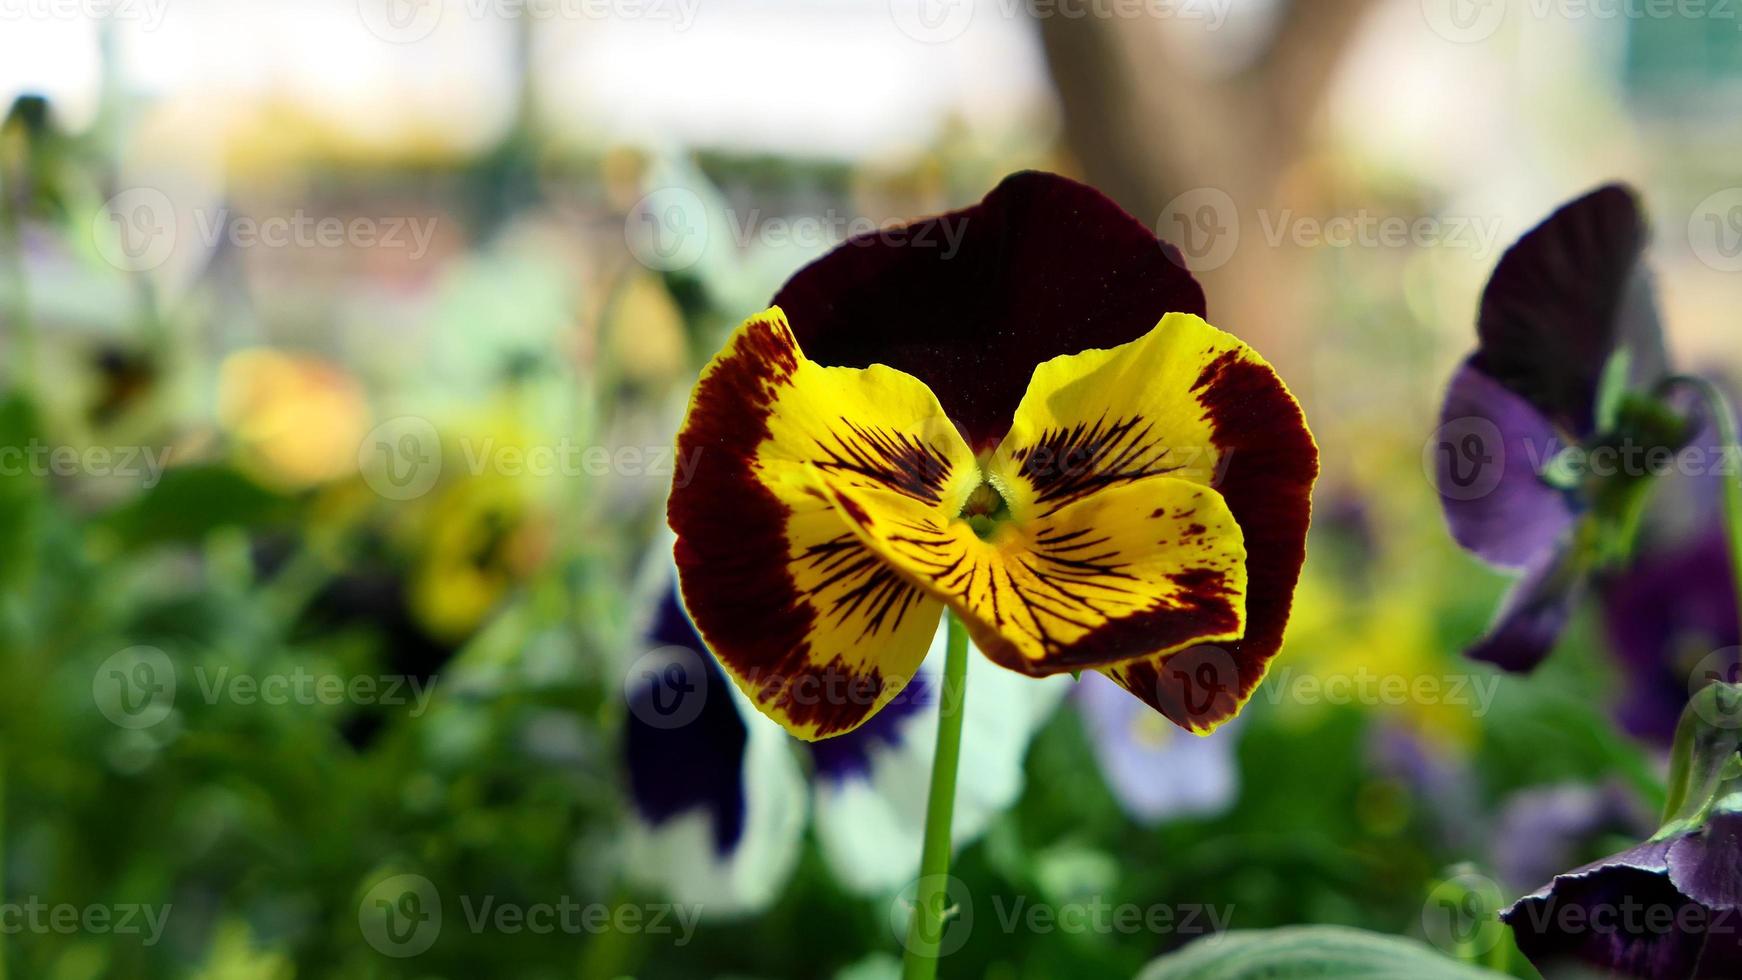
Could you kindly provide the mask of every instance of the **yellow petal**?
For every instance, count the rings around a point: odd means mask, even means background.
[[[1030,521],[1002,523],[983,541],[965,521],[948,517],[937,508],[884,490],[850,487],[819,473],[817,480],[867,544],[914,581],[961,613],[976,644],[995,662],[1035,677],[1107,665],[1192,643],[1236,639],[1244,629],[1245,554],[1240,531],[1219,495],[1207,487],[1164,476],[1099,491]]]
[[[1269,364],[1240,340],[1189,314],[1169,314],[1146,336],[1119,347],[1056,358],[1038,367],[1008,433],[986,466],[1018,522],[1044,520],[1109,489],[1149,486],[1159,475],[1211,489],[1231,512],[1247,550],[1243,634],[1225,646],[1179,646],[1160,634],[1149,655],[1107,668],[1108,676],[1183,727],[1205,733],[1234,715],[1256,687],[1279,648],[1302,561],[1310,510],[1310,491],[1318,469],[1317,451],[1298,404]]]
[[[746,320],[701,376],[677,444],[678,459],[694,467],[688,478],[675,482],[668,508],[685,604],[704,639],[728,673],[758,708],[801,738],[815,739],[850,731],[868,719],[907,684],[929,648],[942,608],[867,548],[816,485],[815,472],[856,491],[876,491],[928,508],[957,511],[977,480],[971,454],[924,383],[894,369],[823,367],[806,359],[779,308]]]

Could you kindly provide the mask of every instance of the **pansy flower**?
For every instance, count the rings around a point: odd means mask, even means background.
[[[1547,977],[1595,969],[1605,975],[1650,978],[1712,978],[1742,976],[1742,754],[1742,687],[1717,682],[1702,689],[1689,704],[1679,727],[1670,781],[1667,822],[1649,840],[1622,852],[1555,876],[1549,884],[1519,900],[1500,917],[1512,927],[1518,946]]]
[[[1609,184],[1562,207],[1508,250],[1487,284],[1477,316],[1478,349],[1456,372],[1444,402],[1437,441],[1431,444],[1443,509],[1457,543],[1493,565],[1522,573],[1489,630],[1468,655],[1513,671],[1531,670],[1553,648],[1592,570],[1625,556],[1648,481],[1636,462],[1657,446],[1676,446],[1683,437],[1682,423],[1645,392],[1663,378],[1666,359],[1650,279],[1642,261],[1648,231],[1633,193],[1623,186]]]
[[[808,754],[777,725],[755,712],[709,657],[670,585],[661,590],[643,638],[650,655],[667,653],[631,672],[624,732],[624,769],[634,817],[626,846],[626,871],[637,881],[676,898],[726,913],[756,910],[771,903],[794,870],[808,811],[822,854],[837,880],[855,892],[890,894],[911,878],[911,870],[888,855],[916,849],[923,832],[927,784],[937,723],[937,672],[925,668],[881,713],[852,734],[807,744]],[[969,667],[978,696],[966,702],[964,749],[968,762],[958,788],[952,839],[959,845],[973,841],[1022,794],[1026,748],[1065,694],[1070,681],[1035,684],[982,660]],[[693,708],[677,699],[696,695]],[[941,653],[942,629],[933,643]]]
[[[684,602],[712,653],[756,707],[805,740],[852,732],[897,696],[923,662],[946,607],[962,620],[975,645],[998,666],[1033,677],[1097,669],[1178,724],[1201,733],[1235,715],[1278,650],[1302,559],[1318,453],[1296,402],[1272,368],[1240,340],[1205,323],[1203,293],[1172,249],[1096,191],[1060,177],[1030,172],[1010,177],[973,208],[850,240],[795,275],[768,310],[744,321],[701,375],[677,443],[680,457],[698,460],[689,481],[674,487],[668,506]]]
[[[1239,725],[1234,723],[1206,738],[1188,738],[1169,726],[1166,721],[1123,693],[1113,682],[1097,674],[1084,674],[1074,696],[1105,782],[1126,815],[1145,825],[1157,825],[1170,819],[1221,814],[1234,802],[1240,788],[1235,739]]]

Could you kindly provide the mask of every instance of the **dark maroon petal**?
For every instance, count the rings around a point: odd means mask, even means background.
[[[625,758],[631,801],[641,817],[653,826],[698,808],[710,814],[716,851],[725,855],[736,846],[743,833],[746,811],[743,767],[748,731],[729,692],[730,682],[716,665],[683,609],[674,587],[666,592],[647,637],[650,648],[682,647],[696,655],[671,660],[658,676],[650,676],[631,692],[625,732]],[[698,691],[703,698],[700,711],[683,725],[669,726],[651,723],[657,699],[668,699],[673,691]],[[701,670],[706,677],[688,677],[690,670]]]
[[[1584,578],[1583,569],[1573,548],[1564,546],[1547,554],[1512,587],[1488,633],[1466,652],[1470,658],[1493,664],[1507,671],[1527,672],[1533,669],[1551,652],[1570,617],[1583,588]]]
[[[1686,895],[1714,909],[1735,909],[1742,905],[1742,812],[1714,814],[1701,830],[1675,840],[1668,852],[1669,877],[1672,883]]]
[[[1461,545],[1486,560],[1502,567],[1519,568],[1534,562],[1556,546],[1576,519],[1567,494],[1545,483],[1540,476],[1549,461],[1565,446],[1549,421],[1531,405],[1468,362],[1454,376],[1448,390],[1435,443],[1431,445],[1442,506],[1453,536]]]
[[[933,390],[975,450],[992,447],[1003,437],[1036,365],[1055,356],[1123,344],[1144,335],[1170,311],[1205,315],[1204,295],[1175,248],[1158,241],[1151,230],[1091,187],[1054,175],[1027,171],[1007,178],[977,205],[900,228],[856,236],[797,273],[776,295],[808,357],[822,364],[861,367],[880,362],[918,377]]]
[[[1618,720],[1630,734],[1669,746],[1690,691],[1690,672],[1697,667],[1735,670],[1736,660],[1721,664],[1695,662],[1704,654],[1742,645],[1727,547],[1717,514],[1708,514],[1709,524],[1701,534],[1646,553],[1626,569],[1605,579],[1603,590],[1603,614],[1611,644],[1628,679],[1617,707]]]
[[[1597,384],[1609,356],[1622,344],[1631,349],[1634,378],[1654,379],[1663,373],[1665,357],[1650,280],[1641,260],[1649,233],[1632,191],[1621,185],[1607,185],[1562,207],[1510,248],[1491,277],[1482,298],[1478,320],[1480,367],[1537,407],[1556,424],[1579,437],[1591,434]]]

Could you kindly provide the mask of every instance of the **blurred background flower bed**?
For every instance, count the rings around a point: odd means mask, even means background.
[[[572,5],[139,2],[99,16],[46,4],[0,24],[0,775],[0,975],[11,977],[879,977],[895,971],[923,812],[934,705],[924,685],[846,745],[797,743],[740,703],[664,599],[670,578],[665,493],[691,471],[671,441],[698,369],[791,273],[845,239],[974,202],[1008,172],[1040,167],[1091,182],[1179,247],[1210,295],[1213,321],[1264,350],[1301,399],[1323,452],[1308,559],[1284,650],[1239,720],[1205,740],[1184,734],[1096,677],[970,687],[955,870],[964,922],[946,976],[1131,976],[1153,958],[1216,932],[1326,922],[1412,937],[1474,964],[1534,976],[1492,916],[1462,921],[1648,834],[1663,802],[1666,749],[1690,678],[1740,639],[1727,594],[1702,607],[1723,553],[1648,545],[1640,580],[1579,617],[1541,670],[1518,678],[1465,658],[1507,584],[1449,539],[1433,482],[1433,436],[1447,379],[1468,349],[1478,293],[1505,247],[1560,202],[1613,177],[1641,187],[1656,231],[1649,256],[1678,362],[1721,377],[1736,368],[1728,321],[1742,259],[1742,181],[1732,120],[1742,88],[1742,32],[1710,14],[1602,17],[1515,3],[1493,22],[1415,0],[1209,0],[1066,18],[1046,5],[750,2]],[[699,708],[674,723],[664,697],[700,685]]]

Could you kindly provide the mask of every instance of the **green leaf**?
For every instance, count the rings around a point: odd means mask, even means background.
[[[290,502],[231,469],[220,466],[170,467],[155,487],[105,517],[100,523],[127,545],[132,547],[170,542],[192,543],[218,528],[229,526],[260,527],[278,522],[288,514]]]
[[[1290,978],[1323,978],[1387,980],[1406,976],[1419,980],[1490,980],[1504,976],[1447,958],[1420,941],[1337,926],[1304,926],[1261,930],[1238,930],[1199,940],[1174,953],[1152,961],[1137,980],[1279,980]]]
[[[1628,391],[1631,362],[1631,352],[1624,346],[1616,349],[1607,360],[1599,378],[1597,393],[1595,419],[1597,430],[1601,432],[1613,431],[1618,423],[1621,405]]]

